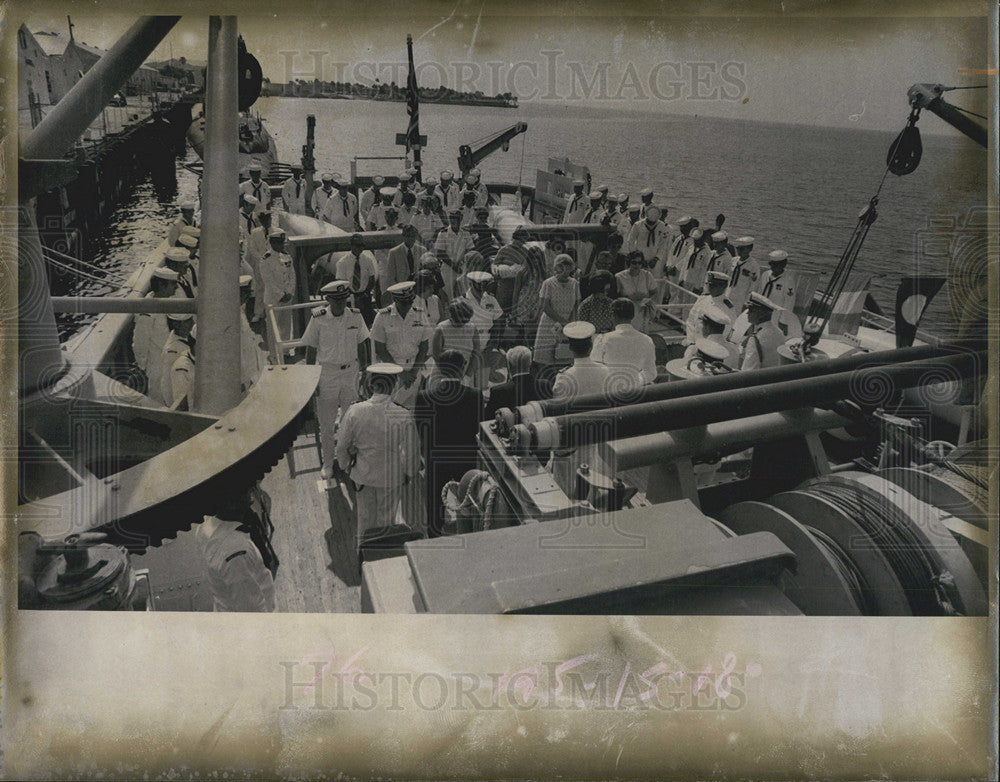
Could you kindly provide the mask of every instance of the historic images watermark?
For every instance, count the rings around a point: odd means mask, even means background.
[[[720,663],[708,664],[697,670],[678,670],[664,661],[638,667],[627,661],[611,671],[597,654],[582,655],[568,660],[534,662],[516,670],[497,672],[469,671],[429,672],[367,670],[362,661],[366,647],[339,662],[334,655],[327,657],[313,656],[297,661],[280,661],[283,692],[282,710],[357,711],[451,710],[494,711],[510,708],[520,711],[595,710],[736,711],[748,704],[749,681],[762,675],[760,664],[751,661],[740,667],[734,654],[728,653]]]
[[[432,98],[450,92],[489,96],[514,96],[520,100],[561,102],[584,101],[628,102],[679,101],[742,101],[748,96],[747,63],[735,60],[659,61],[644,66],[631,60],[584,62],[566,59],[564,50],[540,50],[538,59],[531,60],[478,62],[465,60],[442,62],[432,60],[415,63],[415,72],[422,96]],[[344,94],[365,93],[377,85],[405,85],[409,68],[405,61],[380,62],[369,60],[348,63],[336,60],[330,51],[280,51],[284,64],[282,76],[271,75],[271,81],[335,83]]]

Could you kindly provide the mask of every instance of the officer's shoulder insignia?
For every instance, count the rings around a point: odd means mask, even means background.
[[[312,316],[316,317],[324,315],[328,312],[326,307],[317,307],[311,310]]]

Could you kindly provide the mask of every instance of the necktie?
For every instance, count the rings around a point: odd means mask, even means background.
[[[258,183],[253,186],[254,196],[259,200],[261,196],[261,183]]]
[[[442,188],[443,204],[444,208],[448,206],[448,188]]]
[[[675,257],[679,255],[683,246],[684,242],[684,236],[679,236],[675,241],[673,252],[673,254]]]
[[[246,215],[247,228],[248,234],[252,232],[254,227],[252,215]]]
[[[585,216],[583,223],[589,223],[593,214],[594,214],[594,210],[590,209]]]
[[[701,251],[693,251],[689,257],[686,269],[691,269],[694,265]]]
[[[301,183],[299,180],[296,180],[296,198],[300,197],[300,193]]]
[[[730,286],[735,288],[740,275],[740,271],[742,267],[742,263],[738,263],[734,265],[730,281]]]
[[[707,267],[707,271],[713,271],[716,265],[716,261],[719,257],[719,253],[713,253],[710,258]]]
[[[342,201],[343,215],[346,216],[348,215],[347,199],[342,197]]]
[[[655,232],[655,223],[653,227],[647,227],[647,247],[653,246],[653,240]]]
[[[412,248],[407,247],[407,258],[409,269],[410,276],[412,277],[414,269],[413,270],[414,260],[412,250]]]
[[[763,294],[765,297],[769,297],[770,295],[775,281],[773,277],[767,280],[767,281],[764,287]]]
[[[351,287],[353,291],[359,291],[361,287],[361,279],[360,258],[356,256],[352,278]]]

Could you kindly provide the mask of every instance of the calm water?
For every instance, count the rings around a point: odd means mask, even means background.
[[[669,205],[671,219],[687,213],[710,225],[719,212],[726,214],[729,236],[752,234],[756,239],[755,256],[762,259],[773,248],[787,249],[793,268],[828,271],[834,267],[854,227],[857,215],[877,188],[885,168],[885,154],[895,134],[691,117],[678,117],[537,104],[510,109],[433,105],[421,106],[421,131],[430,140],[423,154],[425,170],[456,169],[458,149],[524,119],[529,131],[511,142],[509,152],[497,152],[480,165],[485,181],[534,184],[535,169],[545,168],[548,157],[565,157],[589,167],[595,183],[634,194],[647,184],[656,190],[656,201]],[[872,293],[890,315],[897,283],[903,273],[947,273],[947,259],[920,251],[929,220],[962,218],[970,208],[986,203],[986,152],[965,138],[923,133],[924,155],[918,171],[901,179],[890,174],[882,190],[879,212],[854,271],[856,275],[873,275]],[[354,156],[400,156],[394,135],[406,128],[405,104],[315,99],[263,98],[256,105],[276,140],[282,162],[300,157],[309,113],[316,115],[317,169],[348,173]],[[99,263],[126,272],[158,244],[178,202],[197,193],[196,178],[181,168],[178,198],[160,204],[148,184],[121,206],[99,252]],[[943,330],[950,318],[946,287],[927,314],[926,325]],[[401,172],[401,161],[360,162],[358,173]],[[920,123],[925,129],[941,122],[929,114]]]

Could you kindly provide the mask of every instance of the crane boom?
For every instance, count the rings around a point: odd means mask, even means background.
[[[911,106],[918,109],[926,108],[985,148],[987,144],[987,129],[963,114],[955,107],[945,101],[941,96],[949,88],[945,88],[940,84],[914,84],[908,91],[908,98]]]
[[[500,132],[480,146],[474,149],[469,145],[462,145],[459,149],[458,165],[463,177],[468,174],[470,170],[476,167],[481,161],[501,147],[506,147],[513,138],[527,130],[527,123],[519,122],[514,125]]]

